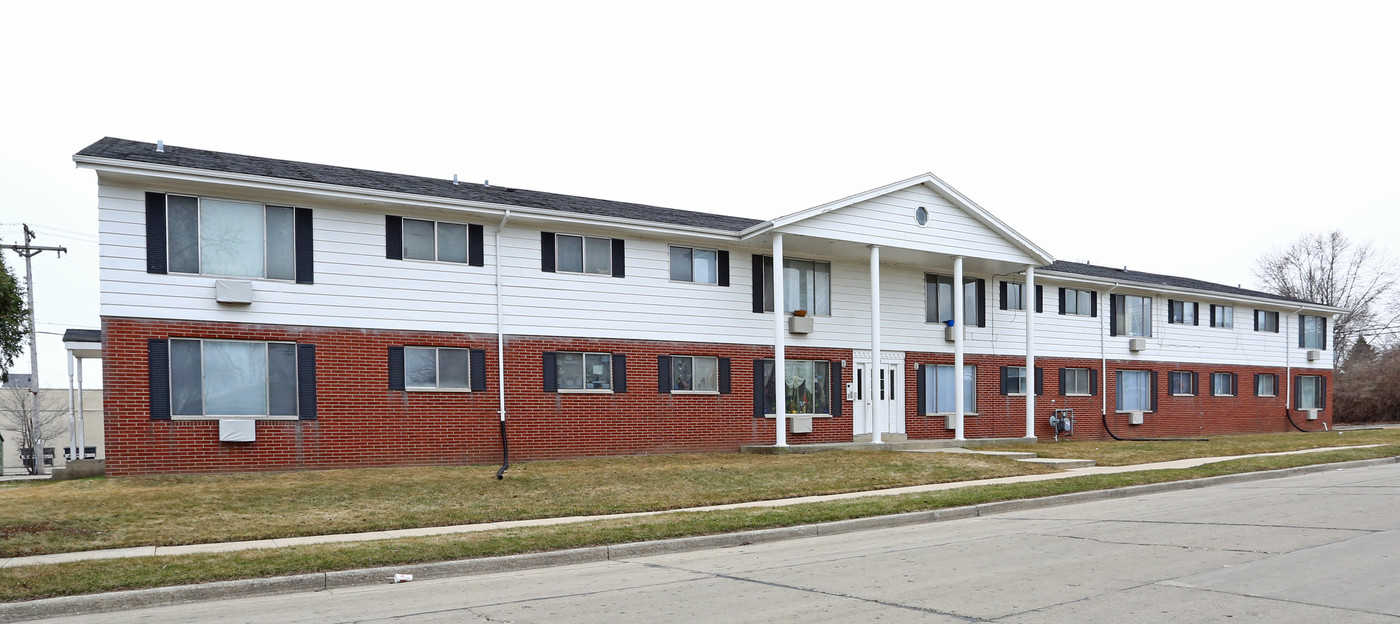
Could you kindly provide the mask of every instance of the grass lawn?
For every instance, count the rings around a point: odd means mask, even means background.
[[[1188,469],[1083,476],[1043,482],[977,486],[937,492],[868,498],[784,507],[705,512],[679,512],[644,517],[432,537],[330,544],[228,553],[107,560],[0,569],[0,602],[225,580],[409,564],[533,552],[796,525],[1086,491],[1331,462],[1400,455],[1400,444],[1366,449],[1340,449],[1331,452],[1234,460]],[[892,460],[888,454],[870,454]]]
[[[1083,459],[1092,459],[1102,466],[1119,466],[1202,457],[1232,456],[1285,451],[1312,448],[1400,443],[1400,429],[1381,429],[1338,432],[1304,433],[1295,432],[1272,434],[1217,436],[1203,436],[1208,442],[1181,441],[1163,442],[1130,442],[1064,439],[1060,442],[1044,441],[1039,444],[1007,444],[979,447],[979,450],[1023,451],[1034,452],[1043,457]]]

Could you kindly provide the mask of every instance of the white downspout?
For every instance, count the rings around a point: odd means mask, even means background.
[[[1107,332],[1105,326],[1107,314],[1101,309],[1096,311],[1100,319],[1100,330],[1099,334],[1100,338],[1101,362],[1101,382],[1100,386],[1101,400],[1102,405],[1101,410],[1101,415],[1106,417],[1107,391],[1106,341],[1106,336]],[[1110,299],[1114,290],[1120,286],[1117,282],[1105,294],[1105,302]],[[1109,308],[1110,312],[1112,308],[1110,304]]]
[[[954,381],[954,396],[955,440],[965,440],[964,418],[965,414],[964,405],[965,398],[964,383],[964,353],[963,348],[965,287],[963,283],[963,256],[956,256],[954,260],[954,295],[953,300],[954,306]]]
[[[1291,393],[1293,384],[1291,376],[1291,356],[1293,348],[1289,339],[1291,333],[1285,327],[1281,327],[1281,332],[1284,336],[1285,344],[1286,367],[1285,380],[1286,385],[1285,406],[1286,411],[1292,409],[1293,403]],[[1289,319],[1295,316],[1304,308],[1300,307],[1288,316]],[[1287,318],[1279,320],[1282,326],[1287,322]]]
[[[506,387],[504,381],[505,362],[502,269],[502,235],[505,227],[511,215],[510,210],[506,210],[496,232],[495,239],[495,263],[496,318],[498,361],[498,415],[503,437],[505,433],[504,429],[507,416],[506,405]],[[503,460],[509,461],[505,454],[504,437],[503,440]]]
[[[880,255],[880,247],[871,244],[870,249],[871,325],[871,345],[872,363],[868,377],[869,390],[867,396],[871,398],[869,403],[872,414],[872,443],[878,444],[882,443],[882,425],[880,416],[881,409],[884,405],[877,394],[877,371],[883,371],[881,353],[882,348],[880,326]]]
[[[785,389],[785,327],[783,237],[782,233],[775,233],[773,241],[773,278],[774,308],[773,312],[775,332],[774,374],[775,398],[775,447],[786,447]]]
[[[1035,404],[1036,400],[1033,376],[1035,372],[1034,327],[1034,307],[1030,303],[1034,293],[1035,269],[1034,265],[1028,265],[1026,269],[1026,277],[1021,299],[1026,317],[1026,378],[1028,386],[1026,396],[1026,438],[1035,439]]]

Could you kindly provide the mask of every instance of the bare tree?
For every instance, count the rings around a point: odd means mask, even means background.
[[[27,387],[0,387],[0,430],[17,433],[20,437],[19,446],[26,449],[34,447],[35,441],[32,413],[35,397]],[[41,439],[50,441],[59,440],[67,432],[66,413],[66,404],[59,405],[57,400],[44,400],[56,394],[40,395],[39,433]],[[35,464],[31,463],[26,466],[31,474],[34,474]]]
[[[1334,356],[1337,361],[1343,360],[1358,336],[1388,336],[1400,323],[1400,306],[1396,305],[1393,297],[1400,265],[1383,250],[1375,248],[1370,241],[1355,243],[1338,230],[1305,234],[1286,247],[1278,248],[1255,259],[1254,273],[1268,291],[1280,295],[1347,309],[1332,324]]]

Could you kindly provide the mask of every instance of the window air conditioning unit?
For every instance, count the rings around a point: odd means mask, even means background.
[[[1306,409],[1306,420],[1317,420],[1319,411],[1318,409]]]
[[[793,334],[811,334],[814,328],[814,321],[812,316],[793,316],[789,318],[789,332]]]
[[[221,303],[250,305],[253,301],[253,289],[251,281],[227,280],[216,280],[215,285],[216,302]]]
[[[811,433],[813,429],[813,419],[809,416],[789,416],[791,434],[798,434]]]
[[[958,328],[951,325],[947,325],[949,326],[945,326],[945,340],[950,343],[956,342],[957,336]]]
[[[1144,412],[1140,411],[1130,411],[1129,414],[1129,425],[1142,425],[1144,422]]]
[[[220,442],[230,442],[239,443],[256,441],[256,421],[250,420],[221,419],[219,423],[219,436]]]
[[[955,414],[949,414],[945,416],[945,430],[957,430],[957,422]]]
[[[1321,359],[1321,350],[1307,350],[1307,360],[1311,362]]]
[[[1129,349],[1133,352],[1138,352],[1146,350],[1147,346],[1146,338],[1139,337],[1129,339]]]

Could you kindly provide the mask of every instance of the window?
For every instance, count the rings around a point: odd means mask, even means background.
[[[556,356],[557,374],[557,390],[586,390],[603,391],[612,390],[612,355],[607,353],[558,352]]]
[[[1008,282],[1003,281],[1001,284],[1001,302],[1000,309],[1005,310],[1025,310],[1024,284],[1020,283]]]
[[[1169,373],[1169,391],[1172,396],[1192,396],[1196,395],[1197,387],[1197,377],[1195,373],[1184,371],[1173,371]]]
[[[1027,391],[1027,376],[1025,366],[1017,367],[1008,366],[1003,369],[1004,373],[1003,388],[1005,394],[1014,395],[1024,395]]]
[[[1299,341],[1299,348],[1326,350],[1326,331],[1327,321],[1324,317],[1305,315],[1299,315],[1300,328]]]
[[[468,225],[404,218],[402,222],[403,258],[407,259],[464,263],[468,262]]]
[[[804,310],[813,315],[830,316],[830,294],[831,282],[829,262],[794,259],[784,259],[784,313],[790,313],[797,310]],[[773,257],[763,256],[764,293],[764,311],[773,311]]]
[[[1277,396],[1277,374],[1260,373],[1255,375],[1255,395],[1261,397],[1273,397]]]
[[[714,250],[677,246],[670,246],[669,250],[670,260],[670,279],[674,281],[726,285],[720,283],[720,260],[721,252]]]
[[[925,279],[926,289],[926,323],[944,323],[953,319],[954,307],[954,297],[953,278],[949,276],[927,274]],[[982,314],[985,301],[985,280],[965,277],[963,287],[964,309],[964,326],[985,327],[985,319]]]
[[[1297,388],[1297,394],[1296,405],[1297,409],[1325,409],[1325,400],[1326,386],[1324,377],[1303,375],[1296,378]]]
[[[1116,407],[1117,411],[1153,411],[1155,391],[1155,375],[1152,371],[1134,370],[1123,370],[1117,372],[1117,394]]]
[[[825,361],[793,360],[785,360],[784,398],[784,414],[831,414],[831,404],[830,362]],[[764,360],[763,367],[765,414],[776,414],[776,393],[773,360]]]
[[[957,382],[954,365],[923,365],[922,371],[925,394],[922,414],[950,414],[955,412],[956,386]],[[962,380],[964,395],[963,409],[966,414],[976,412],[976,367],[972,365],[964,365]]]
[[[1060,370],[1061,380],[1061,395],[1066,396],[1091,396],[1094,392],[1095,378],[1092,370],[1085,368],[1066,368]]]
[[[1212,396],[1234,396],[1236,393],[1236,375],[1233,373],[1228,373],[1217,372],[1211,374],[1212,390]]]
[[[556,271],[563,272],[608,275],[612,274],[612,239],[606,238],[559,234],[555,236],[556,242]]]
[[[1277,333],[1279,330],[1278,324],[1279,318],[1279,313],[1275,311],[1254,310],[1255,324],[1255,331]]]
[[[456,348],[404,347],[404,376],[406,389],[448,389],[471,390],[470,359],[471,350]]]
[[[1060,288],[1060,314],[1091,316],[1097,316],[1096,309],[1096,295],[1094,291]]]
[[[169,344],[170,413],[176,416],[208,416],[296,417],[298,413],[298,378],[297,345],[292,343],[180,339],[170,339]]]
[[[1194,302],[1189,302],[1174,300],[1168,300],[1169,311],[1168,312],[1168,324],[1175,324],[1198,325],[1197,319],[1199,304]]]
[[[1233,307],[1216,305],[1210,305],[1210,326],[1220,328],[1233,328]]]
[[[1113,295],[1111,301],[1111,335],[1118,336],[1151,337],[1152,300],[1150,297],[1131,295]]]
[[[670,392],[686,392],[719,393],[719,369],[718,358],[702,356],[669,356],[670,374]]]
[[[167,247],[168,271],[219,276],[292,280],[297,278],[296,264],[297,248],[296,222],[298,218],[295,209],[240,201],[168,195],[166,199]]]

